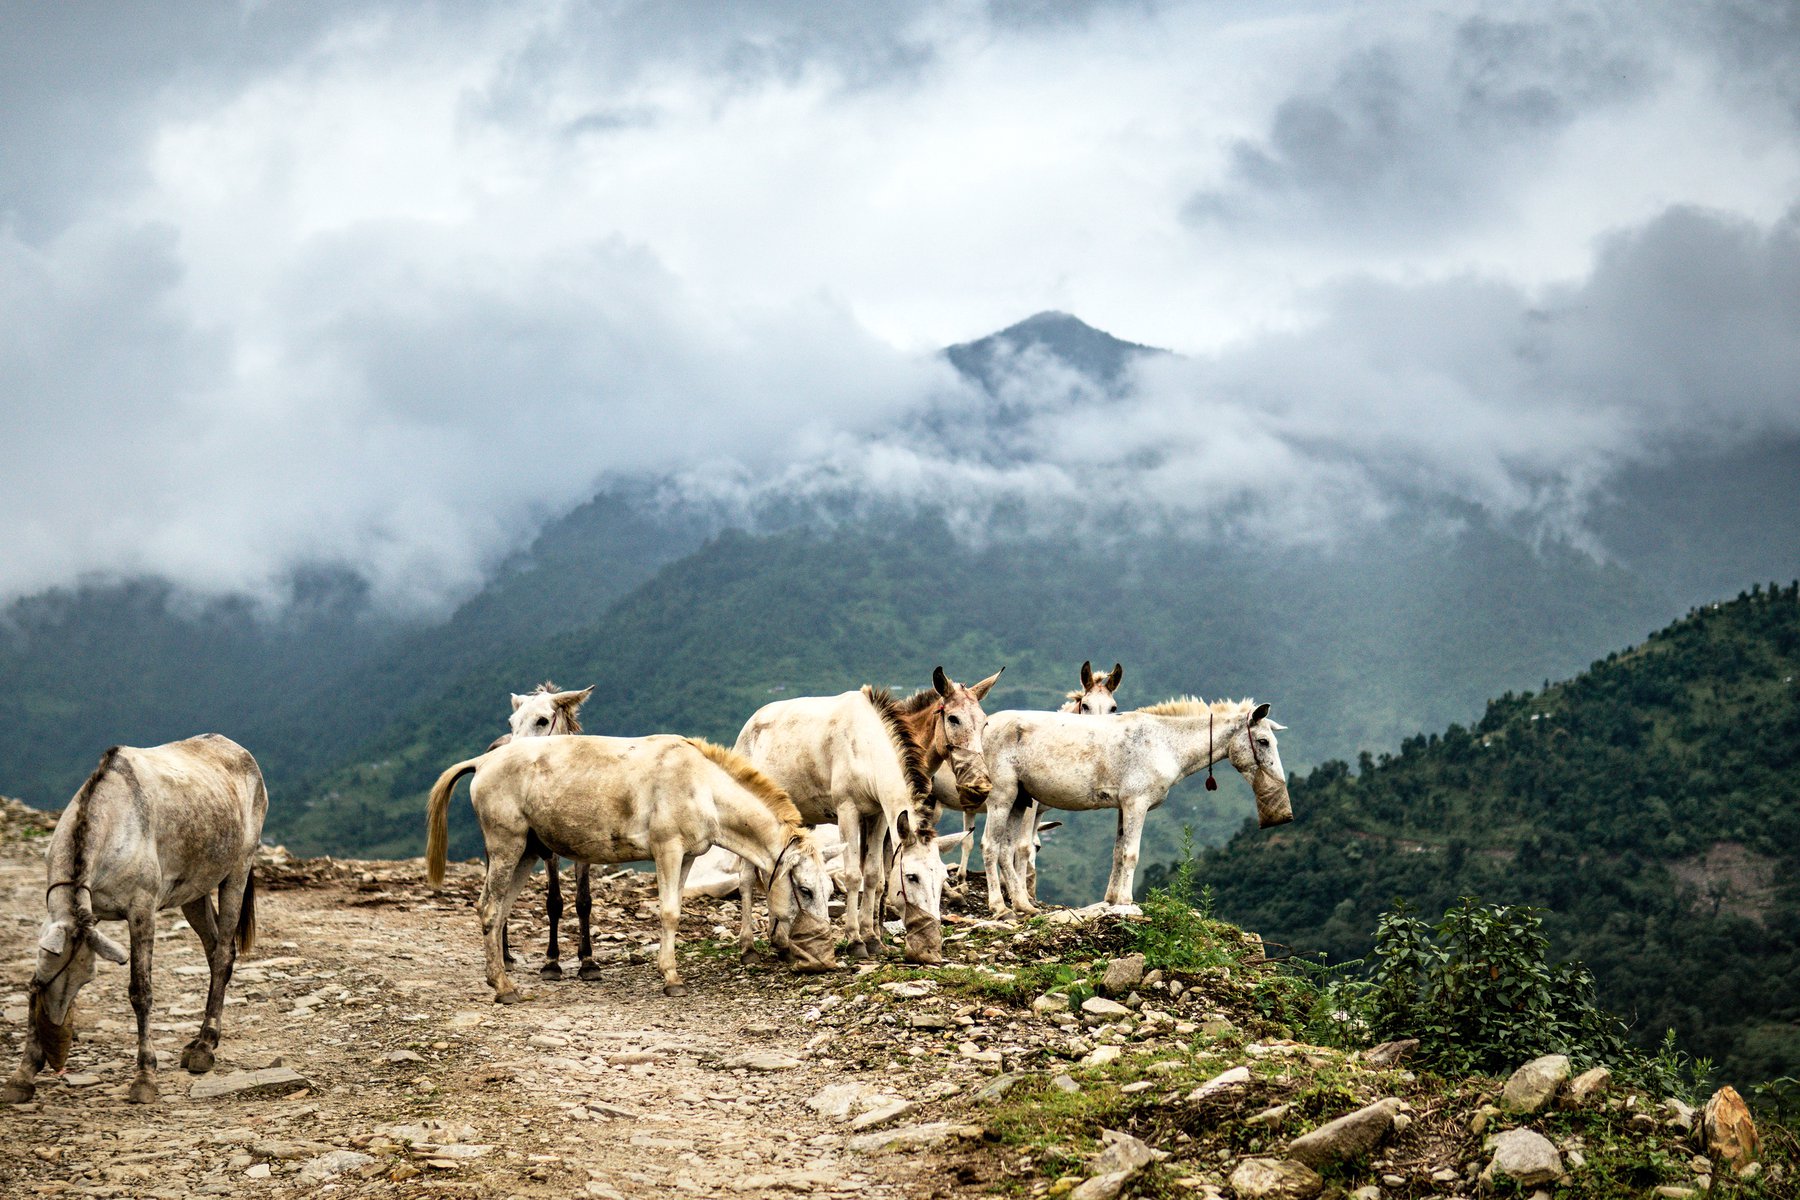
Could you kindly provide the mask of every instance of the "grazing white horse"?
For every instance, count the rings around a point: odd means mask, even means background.
[[[982,732],[986,719],[979,703],[999,677],[999,673],[967,687],[949,679],[940,665],[933,672],[933,689],[896,703],[885,690],[869,687],[831,697],[800,697],[764,705],[744,725],[734,746],[786,790],[810,825],[835,822],[845,847],[841,874],[846,899],[843,923],[850,957],[861,959],[880,952],[879,920],[890,867],[905,880],[928,871],[938,861],[929,774],[939,762],[948,762],[963,786],[984,797],[988,787]],[[924,908],[921,899],[941,905],[941,894],[916,896],[902,886],[907,931],[905,953],[909,961],[941,962],[941,907]],[[754,938],[754,880],[743,880],[740,954],[749,960]]]
[[[651,860],[656,865],[662,932],[658,961],[670,997],[685,992],[674,952],[683,885],[692,861],[718,843],[750,863],[768,890],[776,922],[790,926],[789,941],[801,958],[797,970],[825,970],[835,965],[828,910],[831,883],[814,841],[785,793],[740,755],[697,739],[660,735],[642,738],[566,737],[519,740],[447,769],[432,788],[428,803],[427,876],[434,887],[443,881],[447,851],[447,807],[456,779],[473,772],[470,794],[487,846],[488,864],[479,904],[488,979],[499,1003],[515,1003],[519,993],[505,971],[499,932],[536,859],[549,852],[590,864]]]
[[[1032,802],[1069,811],[1115,808],[1120,813],[1106,903],[1129,904],[1145,814],[1162,803],[1174,783],[1227,757],[1252,786],[1262,828],[1291,821],[1292,811],[1275,735],[1282,726],[1268,719],[1269,705],[1243,701],[1206,702],[1186,697],[1100,720],[1062,713],[1007,711],[991,715],[986,743],[992,788],[983,840],[990,905],[996,915],[1005,915],[1009,905],[1023,915],[1035,912],[1024,878]]]
[[[590,696],[593,689],[563,691],[547,680],[529,694],[511,694],[510,732],[490,743],[489,751],[519,738],[580,734],[582,728],[579,719],[579,708]],[[559,935],[563,906],[559,860],[553,855],[546,860],[546,914],[548,929],[545,962],[538,974],[547,982],[561,979]],[[592,956],[590,864],[577,862],[574,869],[579,937],[578,948],[579,978],[593,981],[602,975]],[[509,966],[514,962],[504,927],[502,931],[502,953]]]
[[[58,821],[47,855],[46,920],[40,934],[36,967],[29,985],[29,1015],[22,1063],[0,1093],[0,1102],[21,1103],[35,1095],[35,1075],[46,1065],[63,1072],[74,1032],[71,1011],[78,991],[94,976],[94,955],[130,965],[129,993],[137,1021],[137,1072],[126,1097],[135,1104],[156,1100],[155,1057],[149,1038],[155,914],[178,905],[205,949],[211,978],[200,1031],[182,1052],[181,1066],[195,1074],[211,1071],[220,1038],[225,989],[239,951],[251,949],[255,934],[253,865],[267,808],[265,784],[253,756],[227,737],[209,734],[152,748],[109,748]],[[130,954],[97,928],[96,921],[121,919],[128,923]]]

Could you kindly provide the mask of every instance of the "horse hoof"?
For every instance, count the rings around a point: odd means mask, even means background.
[[[687,987],[683,984],[674,983],[663,986],[663,994],[668,997],[679,997],[687,995]]]
[[[561,981],[563,975],[563,971],[559,963],[549,962],[540,967],[539,976],[541,980],[551,982]]]
[[[146,1078],[137,1078],[128,1089],[127,1098],[128,1102],[135,1104],[146,1104],[154,1102],[158,1099],[158,1088],[154,1081]]]
[[[203,1074],[212,1070],[215,1064],[215,1057],[212,1049],[201,1043],[193,1043],[184,1049],[181,1059],[181,1067],[193,1074]],[[155,1094],[154,1084],[150,1084],[152,1099]]]
[[[882,941],[878,936],[865,939],[864,943],[869,957],[878,959],[883,957],[885,948]]]
[[[495,993],[494,1003],[505,1005],[512,1005],[520,1002],[521,994],[515,989]]]
[[[583,961],[578,972],[578,979],[585,981],[599,981],[602,977],[602,971],[598,964],[591,960]]]
[[[16,1104],[28,1102],[34,1098],[36,1085],[27,1083],[8,1082],[4,1087],[0,1087],[0,1104]]]
[[[860,940],[856,940],[849,943],[845,952],[846,957],[853,960],[861,960],[869,957],[869,953],[865,944]]]
[[[945,961],[941,955],[920,955],[906,954],[905,961],[911,964],[926,966],[933,966],[942,965]]]

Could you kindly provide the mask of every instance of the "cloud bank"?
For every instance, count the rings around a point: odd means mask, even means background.
[[[1680,17],[1597,0],[1550,14],[1530,4],[1321,6],[1269,15],[1206,4],[522,4],[182,6],[143,24],[81,5],[15,7],[0,60],[0,410],[9,436],[0,486],[0,600],[85,578],[161,574],[197,591],[280,596],[296,568],[336,564],[361,573],[390,607],[431,611],[464,595],[544,520],[615,476],[669,475],[691,492],[750,509],[769,498],[947,502],[976,531],[1001,510],[1052,529],[1086,506],[1116,530],[1138,520],[1307,540],[1383,515],[1400,494],[1442,494],[1573,531],[1616,470],[1691,445],[1800,434],[1800,111],[1792,100],[1800,31],[1791,6],[1744,2]],[[1179,355],[1145,360],[1121,387],[1100,387],[1040,354],[1018,354],[992,394],[961,379],[933,352],[1047,307]]]

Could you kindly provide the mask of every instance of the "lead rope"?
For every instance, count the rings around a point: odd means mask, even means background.
[[[1209,706],[1209,761],[1207,769],[1207,777],[1205,781],[1205,791],[1217,791],[1217,785],[1213,772],[1213,765],[1216,758],[1216,747],[1214,739],[1214,715]]]

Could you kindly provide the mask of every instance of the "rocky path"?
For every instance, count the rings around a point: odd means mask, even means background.
[[[125,1103],[134,1046],[125,970],[105,964],[80,998],[77,1039],[65,1079],[42,1075],[36,1101],[1,1114],[0,1195],[179,1196],[257,1194],[649,1197],[763,1194],[882,1197],[954,1196],[972,1192],[929,1146],[880,1154],[867,1144],[922,1125],[924,1143],[969,1133],[942,1102],[980,1082],[981,1063],[922,1063],[874,1027],[851,1048],[820,1012],[837,1002],[826,986],[770,969],[746,970],[698,938],[723,934],[733,911],[710,902],[693,906],[682,931],[689,996],[668,1000],[641,950],[656,939],[649,885],[638,877],[609,880],[595,903],[604,979],[566,982],[535,981],[542,929],[515,918],[513,946],[524,951],[530,1003],[497,1007],[483,979],[472,904],[480,868],[456,866],[443,895],[427,890],[418,863],[301,863],[267,872],[258,902],[259,946],[240,964],[230,992],[217,1071],[193,1078],[172,1064],[198,1023],[207,979],[197,940],[175,913],[159,919],[153,1019],[163,1099],[150,1107]],[[16,1064],[41,903],[42,867],[34,845],[0,845],[0,1055],[8,1072]],[[214,1086],[264,1080],[262,1089],[211,1094]],[[541,892],[534,886],[519,905],[541,914]]]

